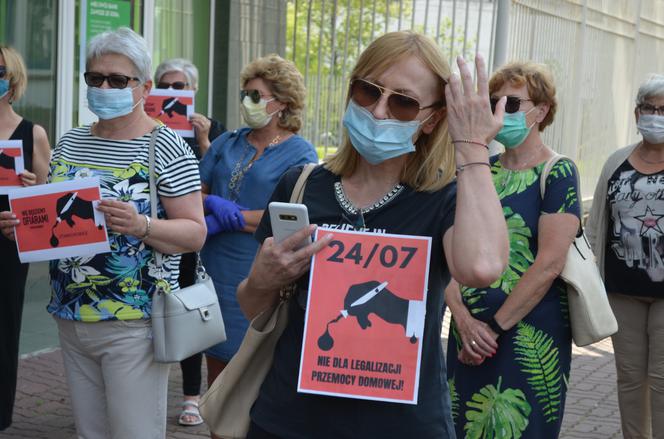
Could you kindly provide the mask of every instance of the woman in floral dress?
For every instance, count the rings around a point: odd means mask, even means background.
[[[540,177],[546,162],[554,152],[541,141],[540,132],[553,121],[556,108],[555,89],[551,76],[541,65],[530,63],[514,63],[505,66],[494,74],[489,83],[492,106],[502,97],[507,96],[504,126],[495,138],[505,146],[505,153],[490,159],[493,181],[502,204],[510,238],[510,254],[509,265],[499,280],[485,288],[467,288],[453,281],[447,289],[446,299],[453,316],[448,347],[448,374],[456,433],[458,438],[557,438],[561,427],[571,358],[571,338],[565,285],[558,277],[564,265],[566,254],[579,226],[580,210],[576,169],[571,160],[561,160],[552,169],[547,179],[544,198],[540,194]]]

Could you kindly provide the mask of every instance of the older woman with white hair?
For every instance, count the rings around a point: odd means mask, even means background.
[[[610,302],[620,328],[612,338],[617,372],[618,394],[623,434],[625,438],[664,438],[664,312],[664,74],[653,75],[639,87],[634,111],[636,126],[643,140],[614,152],[606,161],[595,190],[592,209],[586,229],[604,279]]]
[[[97,208],[106,216],[111,252],[51,261],[50,268],[52,298],[47,308],[57,323],[78,436],[88,438],[165,438],[167,389],[169,366],[154,362],[150,320],[152,296],[158,288],[171,291],[178,288],[178,269],[180,253],[196,251],[202,247],[206,233],[200,190],[201,186],[196,159],[184,141],[169,128],[160,128],[155,145],[158,217],[150,218],[148,146],[153,131],[159,125],[146,114],[141,104],[152,87],[150,56],[144,39],[127,27],[103,33],[91,39],[87,50],[85,78],[89,108],[99,117],[99,122],[70,130],[59,141],[53,153],[50,170],[50,182],[71,180],[84,176],[98,176],[101,183],[102,200]],[[0,215],[0,226],[4,235],[12,238],[12,228],[21,226],[8,211]],[[165,256],[160,270],[155,265],[156,251]]]
[[[164,60],[157,68],[155,74],[155,78],[156,88],[162,89],[189,90],[198,91],[198,83],[199,73],[197,67],[188,60],[180,58]],[[204,156],[213,140],[226,131],[225,127],[218,121],[198,113],[193,113],[189,119],[194,127],[195,137],[185,139],[199,160]]]

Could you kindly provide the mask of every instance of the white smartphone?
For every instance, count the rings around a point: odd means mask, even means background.
[[[293,203],[271,202],[268,206],[271,222],[272,230],[275,242],[281,242],[297,231],[309,226],[308,211],[306,205]],[[309,236],[296,247],[300,248],[311,243],[311,236]]]

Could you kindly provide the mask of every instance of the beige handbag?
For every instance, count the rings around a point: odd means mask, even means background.
[[[570,320],[573,340],[578,347],[585,346],[599,341],[617,332],[618,325],[609,303],[606,291],[591,248],[581,225],[579,232],[569,248],[565,265],[559,277],[567,283],[567,288]],[[544,197],[547,177],[555,164],[566,156],[557,154],[548,160],[543,169],[540,180],[540,192],[543,199]]]
[[[283,295],[276,307],[264,311],[253,319],[237,352],[201,399],[199,406],[200,412],[211,432],[224,439],[242,439],[246,437],[250,423],[250,410],[258,396],[260,388],[271,366],[276,345],[288,322],[288,309],[290,296]],[[307,178],[316,165],[308,164],[304,168],[296,183],[290,198],[290,203],[301,203]]]

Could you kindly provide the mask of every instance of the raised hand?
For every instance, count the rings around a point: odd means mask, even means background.
[[[470,68],[462,57],[457,57],[457,62],[461,75],[452,74],[449,79],[449,83],[445,88],[449,132],[457,150],[461,148],[475,148],[479,147],[472,142],[486,144],[491,141],[502,127],[506,98],[504,97],[497,103],[495,114],[492,114],[489,100],[488,81],[484,59],[478,54],[475,61],[477,76],[477,91],[474,87]],[[461,143],[460,140],[469,140],[471,143]]]

